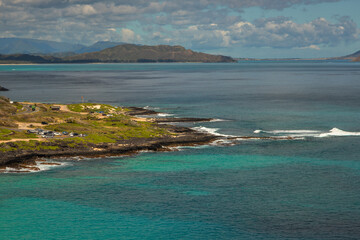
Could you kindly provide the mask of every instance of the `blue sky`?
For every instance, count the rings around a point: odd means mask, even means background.
[[[179,45],[198,51],[241,57],[269,58],[276,57],[303,57],[301,58],[340,56],[349,54],[360,50],[360,12],[360,0],[204,0],[174,0],[170,1],[154,0],[0,0],[0,37],[19,37],[80,43],[89,45],[97,41],[113,41],[152,45],[162,44]]]

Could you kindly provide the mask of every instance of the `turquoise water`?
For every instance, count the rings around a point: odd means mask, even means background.
[[[215,128],[219,133],[240,136],[286,136],[300,132],[273,132],[280,130],[301,130],[302,137],[297,140],[267,141],[258,140],[240,141],[235,146],[205,146],[197,148],[183,148],[176,152],[158,153],[142,153],[134,156],[108,159],[62,160],[66,165],[37,173],[0,175],[0,239],[357,239],[360,234],[360,138],[357,134],[360,130],[360,69],[358,64],[350,63],[307,62],[287,63],[258,62],[233,64],[119,64],[0,66],[0,84],[12,90],[3,94],[16,101],[79,102],[83,95],[87,101],[113,104],[158,107],[161,111],[181,116],[212,117],[227,120],[218,122],[189,124],[185,126]],[[320,134],[329,134],[332,127],[351,133],[320,136]]]

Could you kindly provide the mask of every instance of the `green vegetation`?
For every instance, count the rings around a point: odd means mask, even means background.
[[[56,150],[60,149],[60,147],[53,143],[51,144],[37,141],[33,140],[29,140],[31,141],[19,141],[15,142],[1,143],[0,146],[0,152],[7,152],[19,150],[33,151],[36,150]]]
[[[85,103],[84,103],[79,103],[81,104],[72,104],[68,105],[69,110],[76,112],[103,112],[107,114],[121,110],[121,108],[116,107],[106,104]]]
[[[130,116],[124,114],[127,109],[104,104],[86,103],[66,105],[70,111],[54,111],[50,109],[51,104],[36,104],[36,111],[31,111],[29,104],[11,103],[7,98],[0,98],[0,113],[2,113],[0,124],[0,140],[5,141],[19,139],[34,139],[40,137],[33,133],[27,133],[27,130],[18,129],[18,125],[30,127],[31,129],[39,128],[50,131],[59,132],[64,132],[82,134],[78,136],[63,135],[59,137],[43,139],[43,141],[30,140],[28,141],[4,142],[0,144],[0,152],[19,151],[56,150],[64,148],[73,149],[96,147],[97,144],[115,144],[118,142],[134,138],[153,138],[171,135],[171,133],[155,124],[150,122],[142,122],[133,120]],[[108,114],[105,116],[99,112]]]
[[[18,139],[33,138],[37,138],[36,134],[28,133],[25,131],[14,131],[7,129],[0,128],[0,140],[5,140]]]
[[[61,132],[65,131],[70,132],[75,132],[80,133],[88,135],[83,138],[87,143],[114,143],[118,141],[133,138],[141,138],[160,137],[169,134],[168,132],[163,129],[157,127],[155,124],[146,122],[137,122],[130,119],[130,117],[123,115],[119,115],[114,117],[100,120],[82,120],[81,122],[65,123],[50,125],[45,127],[45,129],[55,131]]]

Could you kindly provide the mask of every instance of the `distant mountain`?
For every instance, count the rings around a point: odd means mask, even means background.
[[[52,41],[32,39],[20,38],[0,38],[0,54],[36,54],[40,53],[45,54],[63,52],[74,52],[85,47],[84,45],[67,43]]]
[[[81,54],[64,58],[63,60],[71,62],[87,63],[88,62],[120,62],[124,63],[129,62],[131,63],[136,62],[235,62],[234,58],[218,55],[212,55],[193,51],[185,48],[181,46],[170,46],[166,45],[150,46],[142,46],[131,44],[124,44],[121,45],[105,49],[101,51],[86,53]]]
[[[359,51],[355,52],[355,53],[340,57],[329,58],[329,59],[333,59],[346,60],[354,60],[359,57],[360,57],[360,51]]]
[[[360,57],[360,50],[352,54],[346,56],[343,58],[350,58],[348,59],[352,58],[356,58]]]
[[[99,41],[94,44],[90,46],[86,46],[77,50],[76,49],[76,53],[81,53],[94,52],[104,50],[104,49],[114,47],[120,45],[127,44],[123,42],[117,42],[103,41]]]
[[[13,54],[9,55],[0,55],[0,63],[9,63],[7,64],[15,63],[19,64],[22,63],[49,63],[60,62],[61,60],[60,58],[56,58],[49,56],[38,56],[27,54]]]
[[[0,54],[28,54],[47,55],[66,56],[89,52],[100,51],[104,49],[120,45],[125,43],[121,42],[99,41],[94,44],[89,46],[78,44],[73,44],[61,42],[42,40],[22,38],[0,38]]]

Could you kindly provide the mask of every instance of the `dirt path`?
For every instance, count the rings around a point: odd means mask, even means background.
[[[60,107],[60,111],[73,113],[85,115],[89,113],[85,112],[75,112],[70,110],[67,105],[59,104],[57,104],[55,105]]]
[[[152,118],[136,117],[131,117],[131,119],[136,121],[143,122],[153,122],[154,119]]]
[[[40,123],[36,123],[26,122],[27,123],[21,122],[16,122],[14,123],[18,124],[18,129],[21,130],[28,130],[33,129],[37,127],[42,127],[45,126]],[[34,127],[30,127],[31,124]]]
[[[67,105],[55,105],[60,107],[60,111],[69,112],[74,112],[70,110]]]
[[[45,141],[45,139],[43,138],[28,138],[24,139],[18,139],[4,140],[0,140],[0,143],[14,142],[19,141],[27,141],[27,142],[31,140],[41,141]]]

